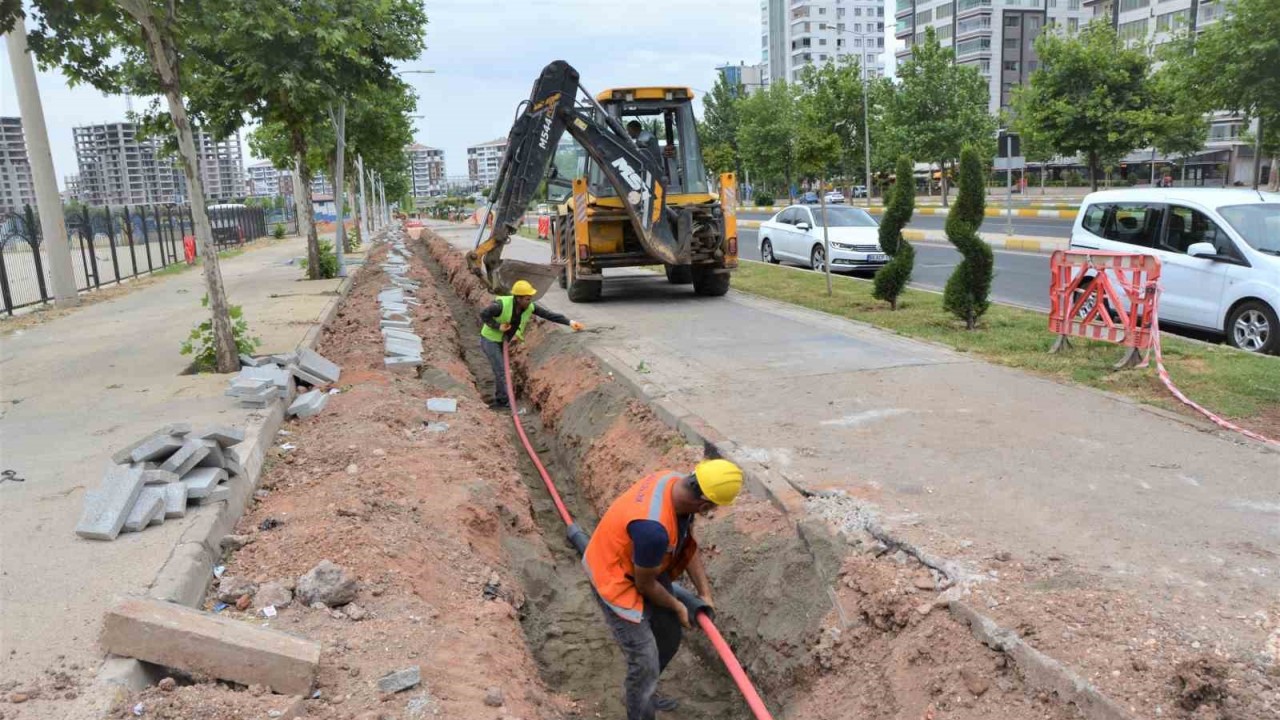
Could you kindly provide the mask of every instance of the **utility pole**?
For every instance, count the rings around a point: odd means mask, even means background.
[[[337,277],[346,277],[345,252],[345,210],[344,203],[346,192],[344,181],[345,159],[345,102],[339,102],[336,112],[331,104],[329,112],[336,138],[334,180],[334,196],[336,217],[335,240],[335,253],[337,264]]]
[[[1012,144],[1012,133],[1007,131],[1005,133],[1007,195],[1006,208],[1006,231],[1008,236],[1013,236],[1013,221],[1012,180],[1013,158],[1011,150]]]
[[[864,149],[865,171],[865,194],[866,206],[869,210],[872,205],[872,185],[870,155],[871,149],[869,137],[869,112],[867,67],[865,60],[861,61],[863,85],[862,89],[863,101]]]
[[[827,295],[832,296],[831,271],[831,256],[826,207],[824,183],[820,178],[818,181],[818,196],[820,201],[821,215],[821,219],[823,226],[824,262],[823,261]]]
[[[42,230],[41,244],[48,254],[55,303],[55,307],[75,307],[80,302],[76,285],[64,217],[48,140],[47,129],[32,59],[28,51],[27,33],[22,15],[17,14],[13,29],[6,35],[8,53],[21,115],[36,193],[38,213]]]
[[[362,233],[367,239],[372,230],[368,222],[368,218],[365,189],[365,176],[362,155],[357,154],[357,171],[359,179],[359,214],[358,221]]]

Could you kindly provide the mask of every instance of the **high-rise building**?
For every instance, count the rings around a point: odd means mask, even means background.
[[[26,204],[35,205],[35,193],[32,173],[27,152],[21,119],[17,117],[0,117],[0,212],[21,210]]]
[[[409,168],[410,192],[414,198],[418,199],[445,194],[445,163],[443,150],[414,143],[405,147],[404,152]]]
[[[757,92],[767,84],[764,82],[765,68],[764,64],[748,65],[743,61],[736,65],[728,64],[718,67],[717,70],[731,89],[741,86],[746,96]]]
[[[941,45],[954,50],[956,64],[975,66],[989,83],[989,111],[994,114],[1011,105],[1014,88],[1026,83],[1040,63],[1034,49],[1034,41],[1046,26],[1056,26],[1073,33],[1091,19],[1092,11],[1082,6],[1082,0],[894,0],[895,16],[895,36],[905,44],[896,52],[899,63],[909,57],[913,46],[925,42],[927,27],[933,27]]]
[[[290,171],[276,169],[270,161],[263,161],[247,166],[247,196],[254,197],[270,197],[288,194],[292,189],[292,185],[285,182],[291,175]]]
[[[174,157],[163,152],[162,139],[155,137],[142,137],[136,123],[118,122],[77,127],[73,129],[79,175],[80,196],[86,203],[116,205],[185,202],[189,199],[185,180]],[[244,173],[239,134],[220,141],[198,131],[195,137],[199,169],[207,200],[233,200],[244,196]]]
[[[469,178],[483,188],[490,187],[497,182],[498,172],[507,147],[507,138],[505,137],[467,148]]]
[[[780,79],[790,82],[798,81],[805,66],[852,60],[860,62],[871,78],[884,75],[884,41],[885,3],[877,0],[761,0],[762,32],[762,81],[767,84]]]
[[[313,196],[320,195],[333,196],[333,185],[324,173],[318,170],[313,170],[311,182],[311,192]]]
[[[74,200],[80,201],[80,179],[78,175],[69,175],[64,177],[64,189],[61,194],[64,203]]]

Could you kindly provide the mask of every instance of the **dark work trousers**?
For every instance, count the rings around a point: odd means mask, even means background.
[[[502,344],[481,336],[480,341],[481,350],[489,361],[495,377],[494,403],[500,406],[505,406],[509,404],[509,400],[506,387],[506,381],[504,369]]]
[[[655,607],[652,602],[646,602],[643,621],[639,623],[633,623],[620,617],[593,591],[613,636],[623,651],[627,667],[624,689],[624,701],[628,720],[654,720],[656,712],[653,703],[659,677],[679,649],[683,634],[683,629],[676,614],[668,609]]]

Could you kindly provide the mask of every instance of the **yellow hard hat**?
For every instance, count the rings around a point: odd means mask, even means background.
[[[728,505],[733,503],[740,491],[743,481],[743,474],[741,469],[735,464],[727,460],[719,459],[705,461],[697,465],[694,472],[698,484],[703,496],[717,505]]]
[[[532,296],[536,295],[536,291],[530,283],[524,280],[517,280],[511,288],[511,294],[515,296]]]

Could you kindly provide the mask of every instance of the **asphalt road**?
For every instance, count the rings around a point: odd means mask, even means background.
[[[1035,218],[1024,218],[1014,217],[1013,222],[1013,234],[1025,236],[1069,238],[1073,220],[1067,219]],[[938,215],[916,215],[907,227],[914,230],[944,230],[946,217]],[[1004,218],[986,217],[982,228],[987,232],[1004,232],[1006,222]],[[763,221],[771,218],[772,214],[747,211],[739,211],[738,219]],[[878,210],[871,214],[879,219],[880,214]]]
[[[1023,306],[1048,311],[1049,255],[1009,251],[995,250],[995,275],[992,286],[992,298],[998,302]],[[912,286],[941,290],[960,259],[960,255],[953,247],[916,242],[917,254]],[[739,254],[743,259],[760,260],[756,228],[742,228],[739,232]],[[930,220],[945,220],[941,217]],[[871,273],[862,273],[868,278]]]

